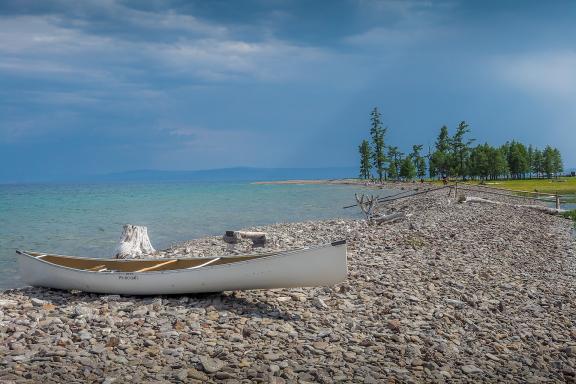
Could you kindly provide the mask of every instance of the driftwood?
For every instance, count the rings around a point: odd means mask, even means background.
[[[116,249],[114,257],[118,259],[124,259],[135,258],[155,252],[155,250],[152,245],[148,236],[147,229],[145,226],[138,226],[127,224],[124,225],[122,234],[119,245]]]
[[[378,209],[378,196],[372,196],[374,195],[369,196],[362,194],[359,198],[358,193],[354,195],[358,205],[368,220],[373,216]]]
[[[366,218],[369,223],[376,224],[389,223],[397,221],[402,220],[408,216],[405,212],[397,212],[393,213],[385,214],[380,213],[381,206],[380,205],[380,199],[376,196],[369,196],[362,194],[359,196],[355,193],[355,198],[357,202],[356,205],[360,207]]]
[[[482,198],[476,197],[466,197],[465,202],[470,203],[481,203],[497,205],[502,205],[516,207],[526,208],[543,212],[550,214],[559,214],[565,211],[561,209],[552,208],[541,206],[536,205],[516,204],[490,200]]]
[[[223,237],[224,241],[229,244],[235,244],[239,243],[243,239],[248,239],[252,240],[254,246],[264,246],[267,241],[267,233],[263,232],[238,231],[237,231],[227,231]]]
[[[397,212],[386,215],[380,215],[371,217],[371,221],[377,224],[388,223],[401,220],[406,218],[407,214],[404,212]]]

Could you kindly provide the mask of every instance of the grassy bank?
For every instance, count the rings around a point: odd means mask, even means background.
[[[535,191],[547,193],[576,194],[576,177],[562,177],[564,178],[552,179],[538,179],[516,180],[502,180],[486,182],[486,185],[491,185],[496,187],[519,191]]]
[[[573,220],[575,223],[576,226],[576,209],[575,209],[563,213],[562,215],[566,218]]]

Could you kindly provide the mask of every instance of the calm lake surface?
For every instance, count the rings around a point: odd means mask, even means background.
[[[354,186],[322,185],[258,185],[247,183],[183,183],[40,185],[0,185],[0,289],[12,288],[24,285],[19,276],[14,250],[20,249],[94,257],[111,257],[125,223],[147,226],[153,246],[159,250],[181,241],[208,235],[222,234],[226,230],[273,223],[344,217],[362,217],[358,209],[341,209],[346,205],[354,204],[354,192],[361,192],[386,196],[395,192],[384,190],[369,190]]]

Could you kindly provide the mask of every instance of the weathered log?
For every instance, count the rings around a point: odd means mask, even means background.
[[[379,216],[372,216],[371,221],[377,224],[388,223],[404,219],[407,215],[403,212],[395,212],[397,213],[392,213],[387,215]]]
[[[152,245],[148,236],[147,229],[145,226],[138,226],[127,224],[124,225],[122,235],[118,246],[116,249],[114,257],[118,259],[124,259],[135,258],[155,252],[155,250]]]
[[[264,246],[267,241],[267,233],[263,232],[239,231],[226,231],[225,235],[223,236],[223,240],[227,243],[231,244],[235,244],[239,243],[243,239],[248,239],[252,240],[253,246]]]
[[[481,203],[497,205],[502,205],[516,207],[526,208],[543,212],[550,214],[558,214],[564,212],[564,210],[560,209],[551,208],[537,205],[515,204],[497,201],[476,197],[467,197],[464,202],[471,203]]]

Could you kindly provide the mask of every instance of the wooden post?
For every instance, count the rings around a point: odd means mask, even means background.
[[[560,198],[558,194],[558,193],[557,191],[555,195],[556,209],[560,209]]]
[[[458,181],[456,181],[455,186],[454,193],[454,197],[457,198],[458,186]]]

